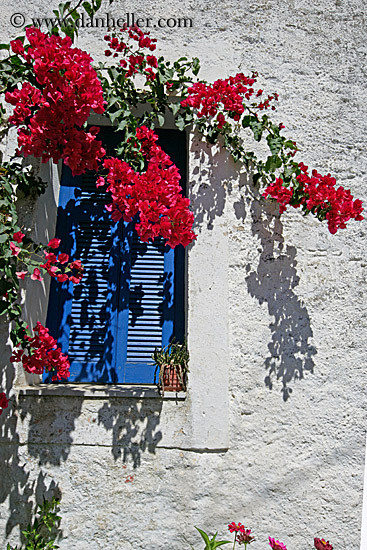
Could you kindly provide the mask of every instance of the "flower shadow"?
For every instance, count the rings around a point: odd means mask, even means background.
[[[287,401],[292,392],[291,382],[303,379],[306,372],[314,373],[314,357],[318,350],[309,342],[313,335],[310,319],[307,309],[295,292],[300,280],[297,274],[296,247],[284,244],[282,232],[283,227],[279,219],[274,213],[275,206],[262,203],[258,201],[252,201],[251,209],[252,223],[252,234],[260,241],[261,249],[258,266],[255,271],[249,263],[246,267],[247,275],[246,280],[249,293],[258,300],[260,304],[267,303],[269,315],[274,316],[274,321],[269,326],[271,333],[271,340],[268,345],[269,355],[265,361],[266,376],[265,383],[269,390],[273,388],[274,380],[280,380],[282,384],[283,401]]]

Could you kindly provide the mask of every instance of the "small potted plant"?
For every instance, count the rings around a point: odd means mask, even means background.
[[[174,391],[172,392],[186,391],[187,374],[188,370],[189,354],[186,343],[181,344],[172,341],[169,345],[161,348],[156,348],[152,356],[152,357],[158,370],[159,368],[158,387],[163,397],[165,391]]]

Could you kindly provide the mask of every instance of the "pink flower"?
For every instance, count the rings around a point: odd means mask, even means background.
[[[54,238],[50,240],[47,246],[53,249],[57,249],[60,246],[61,240],[56,238]]]
[[[13,238],[16,242],[21,243],[23,239],[25,236],[25,234],[20,231],[13,233]]]
[[[6,397],[5,393],[3,392],[1,392],[0,395],[0,415],[2,414],[3,410],[4,409],[8,407],[9,401]]]
[[[18,279],[24,280],[25,276],[28,272],[26,271],[19,271],[21,272],[16,272],[16,275]]]
[[[328,542],[330,541],[325,541],[325,539],[314,538],[314,546],[316,549],[317,550],[333,550],[333,546]]]
[[[287,550],[285,544],[282,543],[277,540],[277,541],[269,536],[269,544],[273,550]]]
[[[41,273],[39,269],[40,268],[35,268],[32,275],[31,274],[31,279],[33,280],[37,280],[41,281],[44,279],[41,277]]]
[[[18,256],[21,250],[22,249],[18,247],[12,242],[10,244],[10,248],[13,256]]]

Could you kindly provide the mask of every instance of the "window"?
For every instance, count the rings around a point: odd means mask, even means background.
[[[181,245],[172,251],[162,240],[150,244],[140,242],[134,229],[135,223],[120,222],[113,224],[104,206],[109,201],[108,194],[95,186],[96,176],[94,172],[72,178],[70,170],[64,165],[61,182],[56,235],[62,240],[63,251],[70,254],[71,259],[80,259],[85,267],[83,283],[73,287],[72,283],[59,284],[53,280],[51,285],[47,319],[47,325],[70,360],[70,382],[117,383],[156,383],[155,369],[151,356],[156,346],[167,345],[173,338],[182,342],[185,332],[184,301],[184,250]],[[175,130],[159,130],[158,134],[160,144],[180,170],[184,190],[186,177],[186,138],[184,134]],[[102,127],[100,134],[110,154],[118,141],[118,136],[109,127]]]

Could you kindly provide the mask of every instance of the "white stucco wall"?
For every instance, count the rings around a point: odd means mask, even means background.
[[[11,408],[1,416],[0,537],[15,541],[28,518],[34,493],[50,495],[57,487],[61,493],[62,533],[61,549],[86,550],[175,549],[201,546],[194,525],[225,536],[228,522],[240,521],[255,532],[257,545],[266,546],[268,534],[284,542],[289,549],[309,549],[315,536],[325,537],[337,548],[360,545],[366,432],[366,252],[366,222],[353,223],[333,237],[326,226],[295,211],[278,219],[276,206],[265,204],[226,154],[191,139],[189,158],[190,193],[196,218],[197,241],[189,251],[188,337],[192,359],[189,391],[186,400],[158,400],[149,390],[127,394],[72,388],[65,397],[40,390],[24,390],[25,377],[19,377]],[[360,1],[262,2],[150,2],[143,0],[137,5],[118,0],[105,11],[119,15],[133,12],[154,18],[188,16],[194,21],[191,29],[156,29],[160,52],[174,59],[182,55],[201,57],[203,78],[214,79],[240,71],[259,70],[262,88],[281,94],[276,116],[302,149],[297,158],[323,173],[330,172],[357,197],[366,201],[366,101],[364,4]],[[54,184],[36,206],[22,205],[25,220],[32,221],[34,234],[45,241],[52,233],[58,173],[43,165],[42,170]],[[0,29],[4,42],[20,34],[9,24],[12,13],[23,13],[28,24],[33,16],[51,15],[53,3],[23,1],[8,3],[2,10]],[[100,29],[83,29],[78,43],[97,57],[104,48]],[[48,290],[39,288],[39,295],[28,296],[27,311],[31,320],[42,314]],[[1,332],[4,388],[14,382],[5,330]]]

